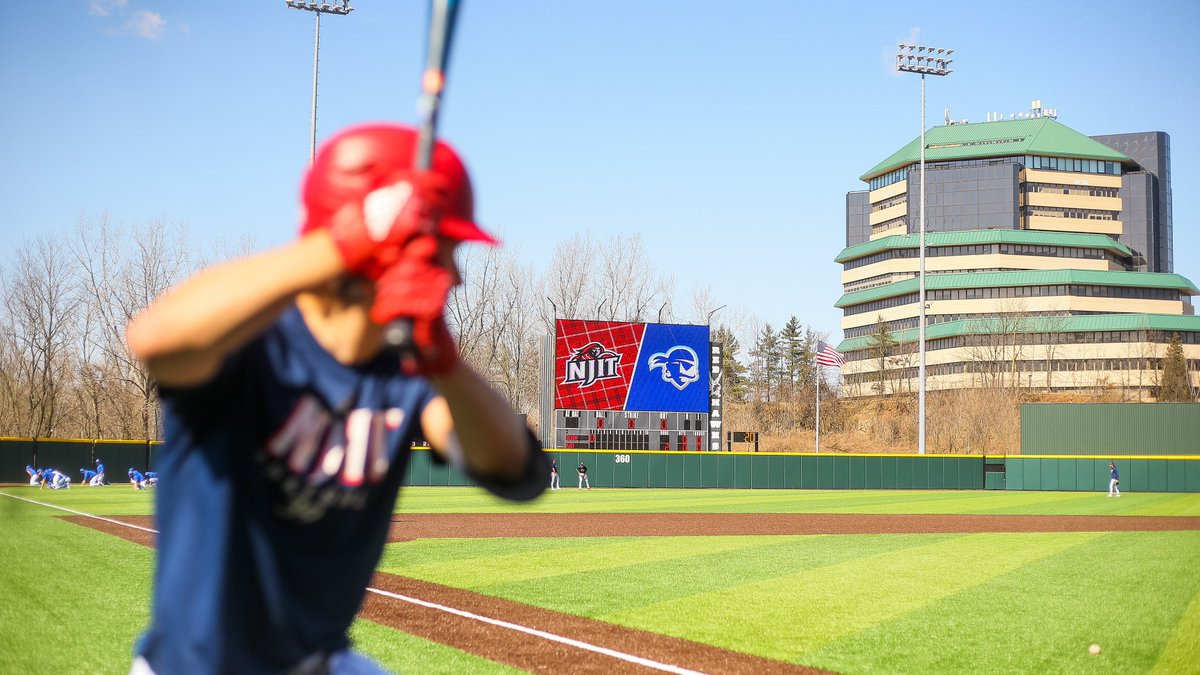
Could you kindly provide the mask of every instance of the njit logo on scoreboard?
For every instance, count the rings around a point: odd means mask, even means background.
[[[598,342],[591,342],[586,345],[573,351],[571,355],[565,362],[565,375],[561,384],[575,384],[581,389],[587,388],[599,381],[609,379],[620,378],[619,369],[621,355]]]

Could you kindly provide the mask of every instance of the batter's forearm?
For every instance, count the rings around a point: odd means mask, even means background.
[[[433,382],[448,404],[455,432],[464,452],[464,459],[474,471],[502,478],[519,476],[528,461],[528,434],[520,419],[501,394],[488,385],[475,371],[465,364],[461,364],[447,376],[435,378]]]
[[[316,232],[293,243],[257,256],[224,264],[201,272],[164,295],[131,321],[127,329],[127,338],[131,349],[161,383],[178,386],[201,383],[213,375],[225,356],[266,327],[302,291],[326,282],[343,272],[341,260],[327,233]]]

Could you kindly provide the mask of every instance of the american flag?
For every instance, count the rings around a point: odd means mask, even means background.
[[[818,349],[815,360],[818,365],[840,367],[845,364],[845,358],[830,344],[818,340]]]

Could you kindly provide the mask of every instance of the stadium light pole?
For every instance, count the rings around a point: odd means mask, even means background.
[[[707,317],[706,324],[711,327],[711,319],[714,314],[724,308],[728,305],[723,305],[709,312]]]
[[[926,282],[926,225],[925,190],[926,186],[925,99],[925,75],[944,76],[953,72],[949,67],[953,60],[948,58],[955,50],[901,43],[897,56],[897,71],[921,74],[920,192],[919,263],[919,338],[919,388],[918,453],[925,454],[926,440]]]
[[[349,0],[334,0],[333,4],[326,0],[319,1],[311,0],[284,0],[287,7],[294,9],[314,12],[316,18],[315,23],[311,120],[310,159],[310,163],[315,159],[317,110],[318,76],[320,36],[320,20],[322,14],[347,15],[354,10],[349,4]]]

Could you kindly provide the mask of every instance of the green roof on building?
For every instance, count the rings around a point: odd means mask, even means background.
[[[1113,161],[1128,163],[1132,161],[1129,157],[1048,117],[980,123],[936,126],[926,131],[926,162],[933,162],[1007,156],[1042,155]],[[859,178],[865,181],[906,165],[920,163],[920,136],[912,141],[865,173]]]
[[[1189,315],[1135,314],[1104,314],[1096,315],[1045,317],[1024,317],[1017,320],[990,318],[960,320],[931,325],[926,328],[926,341],[972,334],[988,334],[997,332],[1000,322],[1004,322],[1002,329],[1006,332],[1035,333],[1050,333],[1113,331],[1160,331],[1164,333],[1181,332],[1200,332],[1200,316]],[[836,348],[839,352],[846,353],[871,347],[874,339],[871,335],[843,340]],[[918,330],[914,328],[890,333],[897,343],[914,342],[919,339]]]
[[[1121,287],[1178,289],[1197,296],[1200,292],[1186,277],[1172,273],[1158,273],[1064,269],[1066,270],[1011,271],[972,273],[926,274],[926,290],[1055,285],[1063,284],[1117,286]],[[834,306],[842,308],[891,297],[919,292],[919,278],[912,278],[878,287],[844,294]]]
[[[989,229],[949,232],[926,232],[926,247],[999,243],[1025,244],[1079,248],[1099,248],[1114,251],[1126,256],[1132,256],[1133,252],[1124,245],[1108,236],[1100,234],[1072,233],[1034,230]],[[892,235],[845,248],[835,257],[835,262],[842,263],[885,250],[894,249],[919,248],[919,234],[903,235]]]

